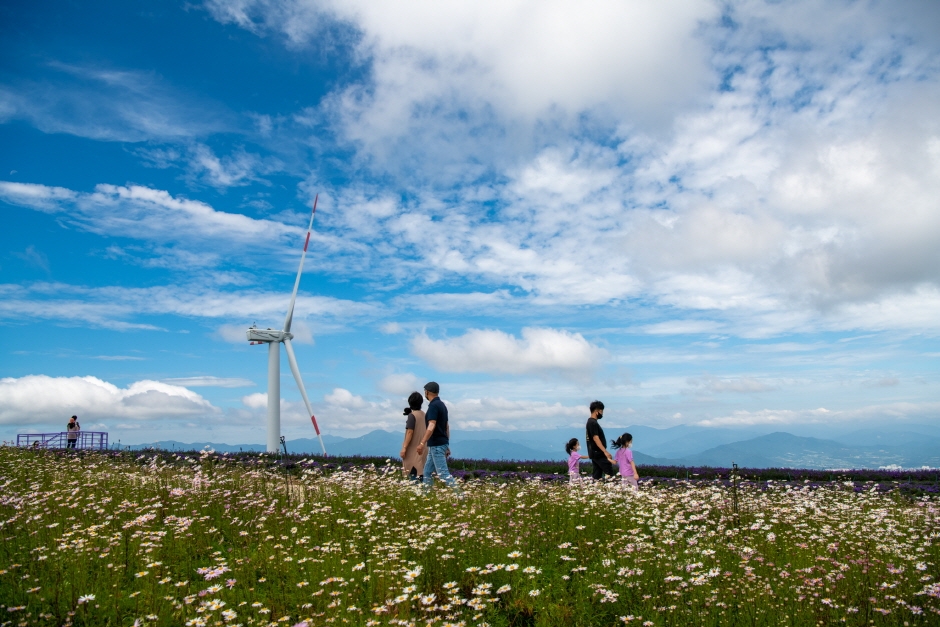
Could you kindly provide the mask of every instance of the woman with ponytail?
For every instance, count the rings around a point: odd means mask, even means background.
[[[424,400],[421,394],[415,390],[408,398],[408,405],[403,412],[406,417],[406,430],[400,456],[403,460],[403,473],[405,477],[420,482],[423,478],[424,468],[427,457],[427,448],[420,455],[417,451],[417,447],[424,437],[426,429],[425,420],[425,412],[420,410]]]

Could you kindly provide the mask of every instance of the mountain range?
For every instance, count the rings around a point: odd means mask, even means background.
[[[827,437],[813,437],[780,431],[767,433],[757,429],[710,428],[684,425],[664,429],[635,425],[609,429],[615,432],[628,431],[634,436],[634,456],[638,464],[728,467],[733,463],[752,468],[782,467],[815,469],[900,467],[905,468],[940,467],[940,427],[929,425],[906,425],[902,431],[869,428],[845,432],[816,433]],[[565,460],[564,445],[568,438],[582,436],[580,430],[568,429],[525,431],[453,431],[451,441],[453,455],[460,458],[501,460]],[[330,454],[345,455],[383,456],[395,459],[401,446],[402,434],[377,430],[358,437],[348,438],[324,434],[324,441]],[[161,441],[130,447],[137,450],[153,447],[169,450],[197,450],[208,446],[219,452],[264,451],[262,444],[186,443],[174,441]],[[289,453],[316,454],[321,450],[316,439],[303,438],[287,441]]]

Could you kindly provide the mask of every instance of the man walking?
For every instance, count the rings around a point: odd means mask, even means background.
[[[429,403],[425,417],[426,430],[417,448],[418,455],[423,454],[426,445],[428,449],[428,454],[424,470],[424,486],[427,490],[433,486],[434,479],[431,470],[435,471],[439,478],[455,489],[459,495],[460,491],[456,484],[456,480],[449,472],[447,464],[447,456],[449,452],[449,432],[448,409],[439,396],[440,389],[438,383],[431,381],[424,386],[424,394]]]
[[[605,475],[614,476],[614,472],[612,464],[612,458],[606,447],[607,443],[604,432],[598,421],[602,419],[605,406],[601,401],[595,400],[590,404],[589,409],[591,413],[586,425],[586,441],[588,455],[591,460],[593,468],[592,476],[594,480],[601,480]]]

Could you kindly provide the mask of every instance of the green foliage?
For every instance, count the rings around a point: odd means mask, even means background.
[[[206,452],[199,457],[117,454],[68,454],[1,447],[0,452],[0,625],[292,625],[296,624],[553,626],[558,625],[919,625],[937,624],[940,613],[937,559],[939,505],[934,496],[912,497],[845,486],[744,488],[737,516],[731,511],[728,487],[716,482],[645,485],[638,495],[616,483],[571,485],[544,481],[468,481],[461,498],[442,485],[426,495],[390,464],[329,471],[302,463],[287,469],[260,458],[253,464]]]

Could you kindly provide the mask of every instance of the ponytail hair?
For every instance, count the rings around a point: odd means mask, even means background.
[[[565,447],[566,453],[570,455],[574,449],[575,446],[579,444],[579,440],[577,438],[573,438],[568,441]]]
[[[611,445],[615,448],[622,448],[627,446],[631,443],[633,438],[630,433],[623,433],[620,437],[615,440]]]

